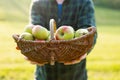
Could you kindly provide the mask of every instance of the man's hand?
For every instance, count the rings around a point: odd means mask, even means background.
[[[81,62],[81,60],[85,59],[87,55],[87,53],[83,55],[79,58],[79,59],[71,61],[72,62],[65,62],[64,65],[71,65],[76,64],[80,62]],[[41,64],[30,60],[26,57],[24,58],[30,62],[30,63],[36,65],[43,66],[48,63],[45,63]]]
[[[31,64],[36,65],[43,66],[48,63],[46,62],[41,64],[36,62],[32,61],[26,57],[25,56],[25,60],[29,61]]]
[[[79,58],[79,59],[71,61],[72,62],[65,62],[64,65],[71,65],[76,64],[80,62],[81,62],[81,60],[85,59],[87,55],[87,53],[83,55]]]

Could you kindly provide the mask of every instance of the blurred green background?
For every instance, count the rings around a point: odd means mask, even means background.
[[[89,79],[87,80],[120,80],[120,4],[120,0],[94,0],[95,6],[95,13],[97,26],[98,34],[97,44],[95,46],[93,50],[87,57],[87,63],[88,75]],[[23,55],[20,54],[20,51],[15,50],[16,44],[11,36],[16,33],[18,34],[22,33],[24,26],[28,24],[29,20],[29,14],[30,0],[1,0],[0,3],[0,48],[0,80],[33,80],[34,74],[35,65],[30,64],[29,62],[24,59]]]

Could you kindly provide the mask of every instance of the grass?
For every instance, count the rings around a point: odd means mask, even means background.
[[[120,10],[116,10],[102,7],[95,7],[95,13],[97,24],[97,25],[101,26],[99,25],[103,26],[101,25],[106,26],[116,26],[120,25]]]
[[[120,54],[119,55],[120,51],[120,44],[119,39],[120,41],[120,35],[119,35],[120,33],[118,32],[119,26],[115,29],[111,27],[111,29],[106,29],[106,26],[104,26],[99,28],[98,29],[99,34],[98,37],[99,35],[97,42],[97,43],[94,49],[90,54],[89,56],[88,54],[88,61],[87,66],[89,73],[88,71],[89,76],[89,80],[119,80],[120,78],[120,77],[118,77],[120,74],[120,67],[119,69],[120,63],[120,58],[119,60]],[[113,29],[114,29],[114,34],[113,31],[110,30]],[[103,29],[104,29],[103,32],[102,29]],[[105,33],[104,30],[105,30],[106,30]]]
[[[87,60],[87,65],[89,80],[107,80],[105,79],[112,80],[119,80],[120,78],[120,77],[116,75],[120,75],[120,67],[119,69],[120,63],[120,58],[119,60],[120,54],[119,55],[120,50],[119,46],[120,44],[119,39],[120,41],[119,28],[120,30],[119,26],[116,26],[113,33],[113,28],[112,26],[108,28],[107,30],[108,26],[101,26],[99,27],[98,28],[98,36],[97,43],[92,52],[88,55]],[[32,80],[34,76],[33,73],[34,73],[35,65],[32,65],[24,59],[23,55],[20,54],[20,51],[17,51],[15,48],[16,44],[15,44],[13,39],[12,38],[12,34],[17,33],[21,33],[25,24],[27,24],[28,23],[23,23],[19,22],[11,24],[12,23],[6,22],[1,22],[0,25],[2,28],[0,31],[1,35],[0,34],[1,39],[0,40],[1,44],[0,56],[1,54],[2,58],[0,58],[0,80]],[[12,26],[13,24],[17,27]],[[10,31],[5,31],[8,29]],[[16,76],[19,75],[21,76]]]
[[[27,2],[27,0],[21,0],[19,4],[16,0],[11,0],[15,2],[10,2],[9,0],[2,0],[1,2],[0,0],[0,5],[2,5],[0,8],[0,49],[0,57],[1,55],[0,62],[0,80],[33,80],[34,75],[35,65],[33,65],[26,61],[21,53],[15,49],[16,45],[16,44],[12,38],[12,36],[14,33],[18,33],[19,34],[22,32],[25,25],[28,24],[28,14],[28,7],[30,2]],[[120,42],[120,18],[120,11],[108,9],[106,8],[96,7],[96,18],[97,24],[98,36],[97,43],[92,51],[87,57],[87,64],[88,74],[89,80],[120,80],[119,74],[120,76],[120,70],[119,66],[120,66]],[[10,11],[7,10],[8,6],[10,10]],[[6,1],[8,1],[9,4],[7,4]],[[6,4],[8,5],[4,6],[5,2]],[[25,10],[26,12],[23,11]]]
[[[28,17],[27,19],[29,10],[28,8],[30,4],[31,1],[23,0],[19,1],[19,2],[16,0],[1,0],[0,3],[1,7],[0,8],[0,20],[3,21],[23,21],[21,22],[27,21]]]
[[[3,58],[0,58],[0,80],[33,80],[34,74],[33,76],[35,65],[32,65],[24,59],[23,55],[20,54],[20,51],[18,51],[15,49],[16,45],[13,39],[12,40],[12,36],[15,32],[20,34],[22,31],[23,27],[26,23],[16,22],[17,23],[12,22],[12,24],[8,22],[0,22],[0,27],[2,27],[1,31],[0,29],[1,36],[0,34],[1,39],[0,37],[0,43],[1,41],[0,46],[1,50],[0,51],[0,56]]]

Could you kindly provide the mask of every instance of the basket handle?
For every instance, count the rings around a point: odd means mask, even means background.
[[[54,40],[54,33],[56,30],[56,21],[54,19],[50,19],[49,25],[50,29],[50,39],[53,40]]]
[[[54,40],[55,38],[54,39],[54,34],[56,30],[56,21],[54,19],[50,19],[49,25],[50,29],[50,40]],[[51,59],[50,64],[53,65],[55,64],[55,61],[54,54],[55,56],[54,52],[52,52],[50,58],[51,56]]]

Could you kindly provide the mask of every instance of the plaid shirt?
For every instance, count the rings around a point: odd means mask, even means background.
[[[57,24],[57,28],[61,26],[62,25],[69,25],[73,27],[76,30],[80,28],[86,28],[90,26],[97,26],[95,25],[94,10],[94,6],[92,0],[65,0],[63,4],[62,5],[62,16],[60,20],[58,17],[58,5],[56,1],[57,0],[33,0],[33,2],[31,8],[31,17],[30,19],[31,23],[36,25],[41,25],[49,29],[49,21],[51,18],[55,19],[55,20]],[[80,63],[72,65],[67,65],[67,66],[60,63],[55,63],[55,65],[53,66],[46,64],[47,65],[40,67],[41,66],[37,66],[36,71],[36,80],[87,80],[86,62],[86,59],[85,59],[80,62]],[[96,36],[95,39],[96,41]]]

